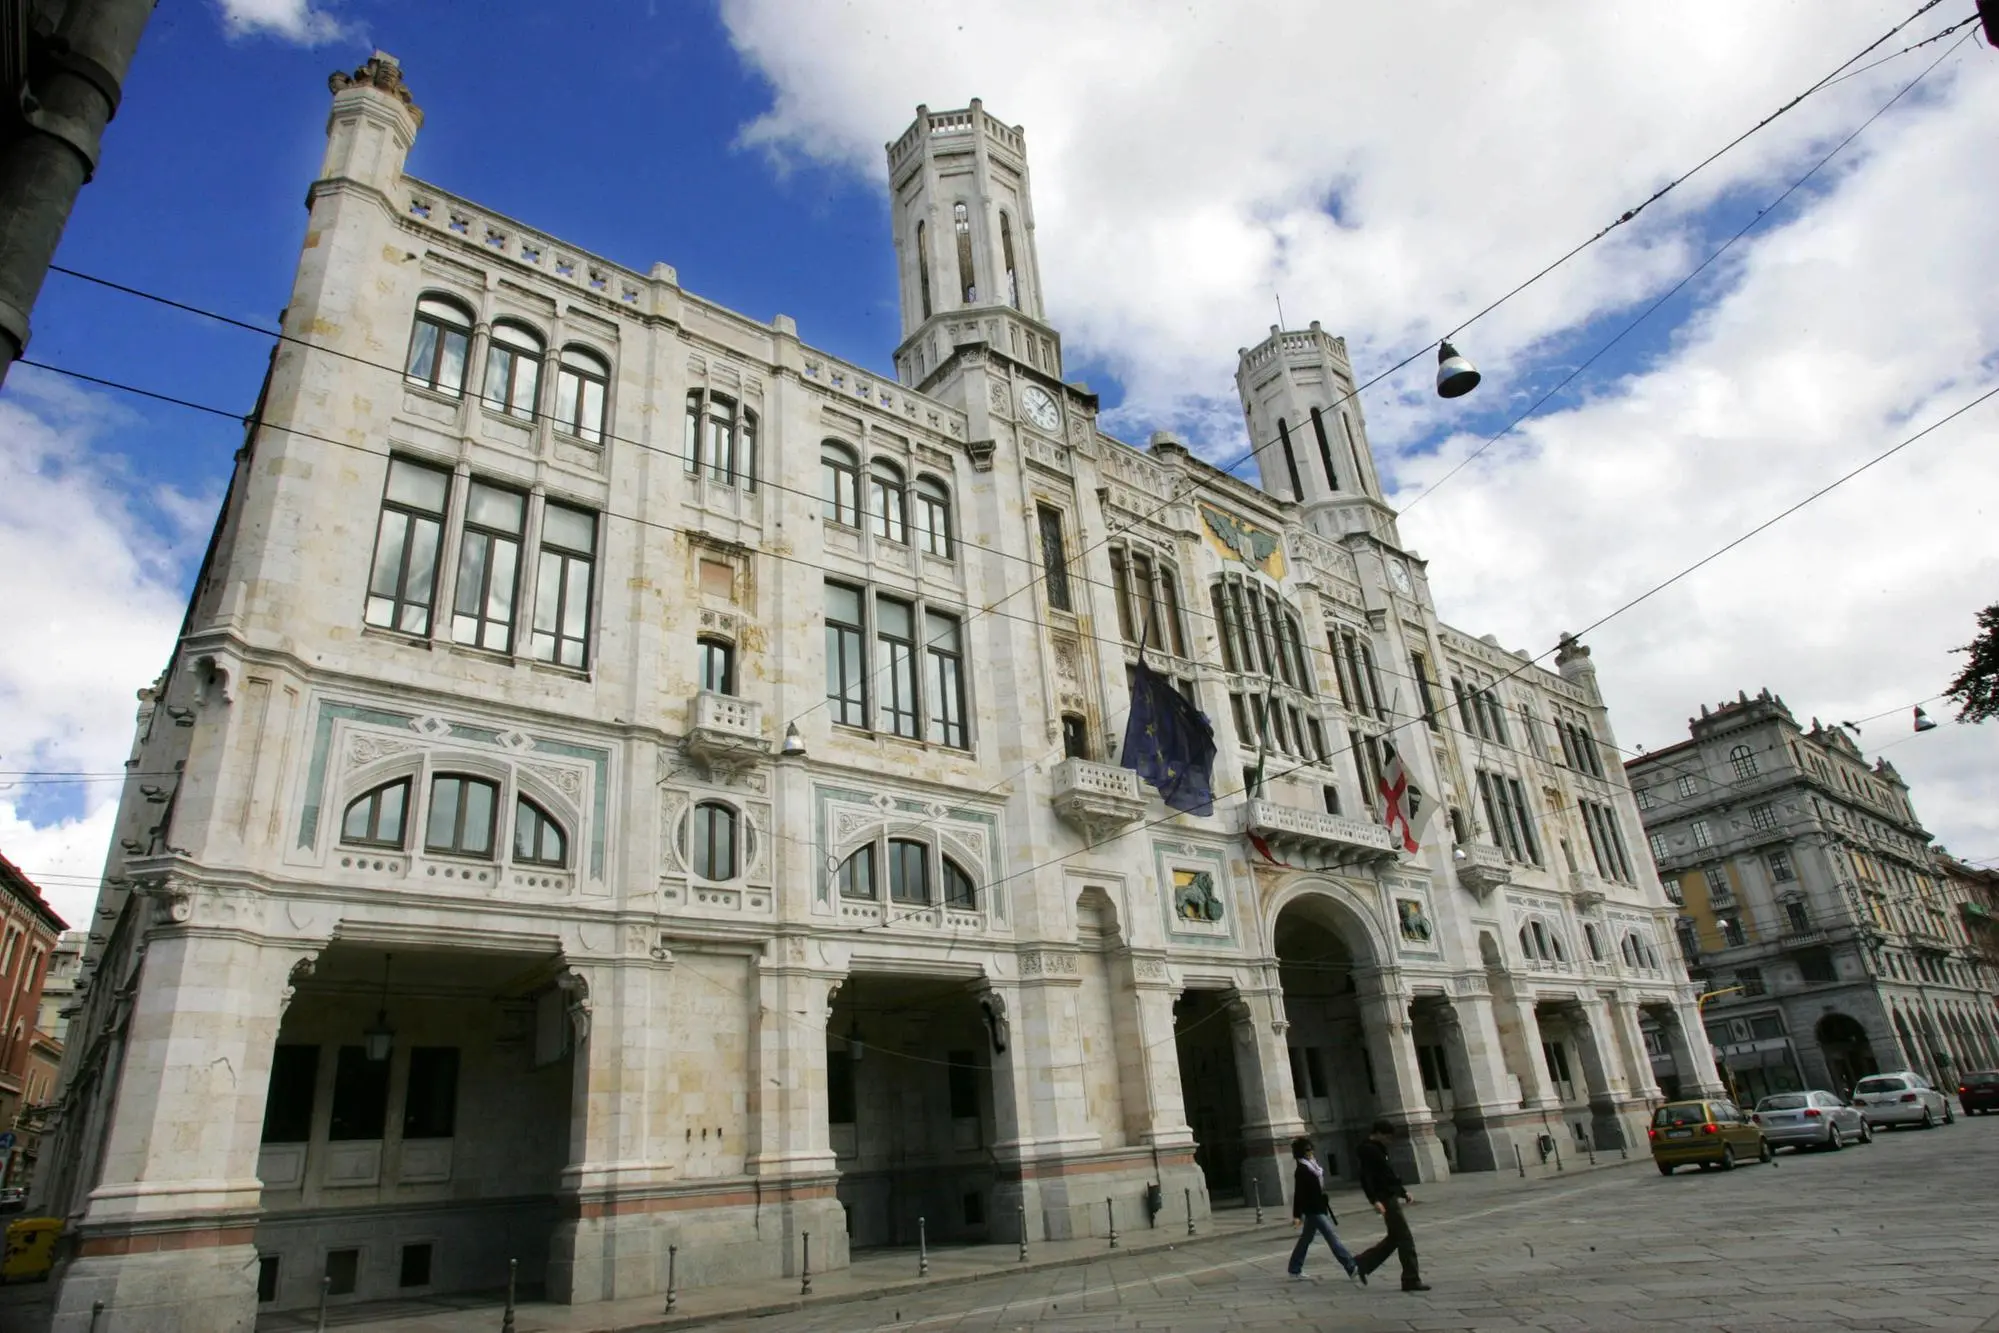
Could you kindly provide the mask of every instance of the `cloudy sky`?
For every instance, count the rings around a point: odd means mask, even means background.
[[[1176,428],[1219,462],[1247,448],[1231,383],[1236,347],[1258,341],[1278,314],[1342,333],[1368,377],[1453,328],[1908,19],[1919,0],[1686,0],[1673,11],[1555,0],[1524,8],[1463,3],[1013,3],[1003,6],[601,0],[586,9],[499,0],[478,10],[340,0],[210,0],[158,12],[59,262],[268,325],[287,292],[324,129],[326,72],[382,47],[399,55],[428,118],[411,163],[415,173],[639,269],[666,259],[690,288],[754,315],[793,314],[808,342],[880,368],[898,337],[881,156],[920,104],[958,107],[972,96],[1028,133],[1044,284],[1075,376],[1100,392],[1125,438]],[[1429,393],[1429,357],[1367,390],[1362,405],[1449,621],[1537,653],[1999,383],[1999,57],[1969,30],[1897,55],[1972,12],[1972,0],[1943,0],[1829,85],[1459,338],[1488,378],[1474,396],[1446,405]],[[1699,704],[1770,686],[1803,717],[1864,719],[1862,743],[1900,768],[1929,827],[1959,855],[1999,859],[1999,726],[1910,732],[1909,706],[1938,694],[1999,579],[1990,497],[1999,478],[1999,399],[1974,410],[1589,636],[1621,744],[1671,744]],[[38,878],[73,921],[85,917],[138,689],[162,666],[237,434],[232,425],[17,368],[0,402],[0,597],[0,849]],[[246,412],[268,344],[55,275],[36,314],[34,358]],[[1585,363],[1572,381],[1510,433],[1498,434]]]

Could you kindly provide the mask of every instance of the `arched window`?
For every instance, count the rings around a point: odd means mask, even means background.
[[[875,869],[875,845],[870,843],[856,850],[839,867],[836,878],[838,891],[842,897],[872,900],[878,896]]]
[[[970,875],[952,859],[945,857],[941,859],[942,879],[945,905],[969,909],[976,907],[976,888]]]
[[[1635,967],[1641,966],[1635,936],[1628,934],[1623,938],[1621,951],[1625,962],[1629,965]]]
[[[1758,763],[1751,748],[1746,745],[1738,745],[1731,750],[1729,758],[1734,770],[1737,780],[1745,780],[1755,777],[1758,772]]]
[[[462,775],[442,774],[432,779],[424,849],[429,852],[456,855],[491,857],[494,850],[494,829],[498,796],[498,785],[489,780]]]
[[[510,322],[496,322],[491,331],[485,377],[484,398],[487,408],[530,420],[535,415],[544,344],[539,336],[525,326]]]
[[[1366,473],[1361,464],[1357,441],[1350,418],[1343,412],[1341,418],[1342,429],[1354,467],[1355,488],[1366,490]]]
[[[1143,644],[1182,657],[1187,655],[1177,579],[1171,566],[1142,549],[1118,545],[1111,548],[1110,557],[1120,630],[1126,642]]]
[[[978,298],[974,269],[972,240],[968,206],[962,202],[954,204],[953,216],[959,281],[961,292],[961,304],[974,304]]]
[[[732,880],[738,875],[739,857],[738,817],[732,807],[711,801],[698,803],[692,810],[690,840],[690,869],[696,877],[714,881]]]
[[[914,491],[914,520],[919,548],[930,554],[951,559],[953,552],[949,491],[941,481],[928,475],[918,477]]]
[[[594,352],[573,346],[564,348],[560,356],[555,413],[557,428],[593,444],[599,444],[603,440],[609,369],[608,363]]]
[[[379,786],[352,801],[347,807],[342,824],[341,841],[346,844],[400,849],[404,846],[406,817],[412,780],[406,777]]]
[[[835,440],[825,440],[822,445],[822,495],[825,518],[832,522],[851,527],[859,527],[858,464],[856,453],[848,446]]]
[[[714,483],[754,490],[757,470],[757,415],[726,396],[694,389],[688,396],[685,422],[684,467],[689,474],[702,475]]]
[[[1320,408],[1315,406],[1310,409],[1310,417],[1327,482],[1330,490],[1337,491],[1341,489],[1333,458],[1332,450]]]
[[[932,313],[932,303],[930,269],[927,248],[927,228],[924,221],[920,220],[916,223],[915,237],[919,274],[919,283],[922,317],[928,319]]]
[[[868,484],[868,509],[870,530],[878,537],[900,544],[907,544],[906,510],[907,506],[904,476],[900,469],[886,460],[876,459],[871,466]]]
[[[1591,960],[1595,962],[1605,961],[1600,936],[1595,924],[1584,922],[1584,929],[1586,944]]]
[[[516,862],[560,868],[566,865],[566,836],[557,822],[541,807],[524,796],[517,799],[513,858]]]
[[[462,393],[472,322],[471,314],[457,302],[436,295],[427,295],[418,299],[406,364],[406,382],[455,397]]]
[[[698,673],[700,690],[732,696],[736,693],[735,659],[734,648],[728,641],[710,636],[702,636],[698,641]]]
[[[1000,213],[1000,227],[1005,275],[1007,302],[1017,310],[1021,306],[1015,260],[1012,232],[1009,216],[1003,209]]]
[[[1305,500],[1305,492],[1286,420],[1280,417],[1277,423],[1282,452],[1294,498],[1300,501]]]
[[[926,904],[933,901],[930,882],[928,849],[924,843],[906,839],[891,839],[887,844],[890,899],[896,902]]]

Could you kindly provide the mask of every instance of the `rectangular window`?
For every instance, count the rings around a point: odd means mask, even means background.
[[[1668,856],[1667,842],[1663,834],[1654,833],[1648,836],[1648,845],[1655,862],[1663,862]]]
[[[320,1049],[317,1045],[280,1043],[274,1049],[261,1141],[265,1143],[304,1143],[310,1141]]]
[[[1649,787],[1639,787],[1634,790],[1634,796],[1638,809],[1642,811],[1648,811],[1655,808],[1656,802]]]
[[[1073,605],[1061,513],[1050,506],[1040,504],[1037,508],[1037,518],[1048,603],[1052,608],[1071,612]]]
[[[879,595],[875,600],[875,627],[879,654],[878,669],[881,673],[878,715],[883,730],[913,739],[919,737],[919,705],[916,692],[917,665],[914,638],[914,609],[910,603]]]
[[[1481,730],[1490,730],[1487,738],[1505,746],[1510,743],[1502,715],[1502,708],[1497,695],[1493,689],[1489,687],[1479,691],[1478,701],[1483,710],[1483,715],[1486,721]]]
[[[1469,690],[1462,679],[1454,677],[1451,682],[1458,709],[1462,731],[1468,736],[1477,734],[1472,715]]]
[[[1718,922],[1723,939],[1727,947],[1743,947],[1746,943],[1746,936],[1739,919],[1729,918]]]
[[[1677,781],[1677,793],[1682,798],[1690,798],[1696,794],[1696,778],[1690,774],[1682,774]]]
[[[1137,643],[1139,638],[1132,611],[1133,607],[1130,580],[1125,553],[1122,548],[1113,547],[1109,554],[1120,632],[1126,642]]]
[[[390,462],[364,618],[367,625],[417,635],[429,635],[436,588],[436,569],[450,480],[448,472],[397,458]]]
[[[1699,849],[1708,848],[1712,843],[1712,837],[1709,825],[1706,820],[1694,820],[1689,824],[1695,847]]]
[[[1295,1099],[1302,1100],[1308,1096],[1308,1085],[1304,1062],[1304,1048],[1293,1046],[1288,1048],[1294,1096]]]
[[[1706,868],[1704,875],[1710,901],[1716,903],[1729,903],[1733,901],[1732,885],[1723,866],[1713,866]]]
[[[578,669],[586,667],[597,519],[595,514],[550,502],[545,506],[536,585],[534,622],[530,638],[530,655],[536,659]]]
[[[1742,986],[1745,998],[1765,995],[1765,985],[1761,970],[1756,968],[1742,968],[1736,972],[1736,983]]]
[[[1517,779],[1506,778],[1514,814],[1519,825],[1521,840],[1528,854],[1528,858],[1536,865],[1542,864],[1542,857],[1534,831],[1534,821],[1529,811],[1522,786]]]
[[[961,749],[969,748],[966,713],[961,622],[955,617],[928,611],[925,616],[925,650],[928,668],[927,679],[930,739],[945,746]]]
[[[1836,968],[1829,950],[1820,947],[1799,950],[1795,955],[1800,971],[1801,980],[1807,983],[1820,984],[1835,982],[1838,978]]]
[[[1775,828],[1777,822],[1772,805],[1766,803],[1753,806],[1748,811],[1752,827],[1759,831],[1769,831]]]
[[[827,692],[832,720],[838,724],[860,728],[867,727],[867,706],[862,599],[859,589],[830,582],[826,584],[826,609],[825,613]]]
[[[406,1140],[450,1138],[454,1137],[460,1055],[457,1047],[416,1047],[411,1049],[404,1106],[403,1136]]]
[[[1613,866],[1608,857],[1598,825],[1596,808],[1592,802],[1583,801],[1578,803],[1598,875],[1607,878],[1614,878]]]
[[[1434,694],[1426,656],[1421,653],[1411,653],[1412,672],[1415,678],[1417,691],[1425,722],[1433,732],[1440,730],[1437,703]]]
[[[1336,786],[1330,784],[1322,786],[1322,799],[1326,812],[1333,815],[1341,814],[1341,805],[1338,790]]]
[[[948,1093],[950,1114],[953,1119],[968,1119],[980,1117],[977,1070],[972,1051],[953,1051],[948,1054]]]
[[[401,1248],[400,1259],[399,1288],[412,1288],[428,1286],[431,1282],[433,1245],[425,1242],[405,1245]]]
[[[1795,933],[1802,933],[1811,929],[1808,911],[1803,902],[1794,900],[1784,904],[1788,929]]]
[[[470,485],[466,504],[454,600],[453,639],[458,643],[498,652],[509,651],[526,496],[476,481]]]
[[[1310,744],[1310,757],[1323,764],[1328,761],[1329,757],[1323,728],[1318,718],[1308,717],[1306,721]]]
[[[1788,851],[1779,850],[1768,853],[1767,861],[1772,879],[1776,882],[1791,882],[1796,878]]]
[[[329,1295],[350,1295],[356,1290],[360,1252],[355,1247],[328,1251],[325,1262],[325,1293]]]
[[[364,1046],[341,1046],[338,1050],[329,1137],[333,1141],[365,1141],[383,1139],[386,1120],[390,1060],[368,1060]]]
[[[280,1268],[280,1256],[265,1254],[258,1257],[257,1298],[259,1305],[273,1302],[277,1299]]]

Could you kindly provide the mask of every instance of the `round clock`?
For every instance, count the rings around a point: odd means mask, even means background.
[[[1060,415],[1056,402],[1046,391],[1035,385],[1028,385],[1021,392],[1020,403],[1023,414],[1034,425],[1045,431],[1056,432],[1060,429]]]
[[[1412,585],[1411,577],[1405,565],[1396,561],[1390,561],[1389,566],[1389,573],[1392,581],[1397,589],[1406,596],[1411,593]]]

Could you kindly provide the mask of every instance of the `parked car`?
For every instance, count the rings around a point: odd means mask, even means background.
[[[1980,1071],[1966,1074],[1959,1083],[1958,1094],[1962,1110],[1968,1115],[1987,1112],[1999,1108],[1999,1071]]]
[[[1731,1102],[1721,1099],[1670,1102],[1656,1110],[1648,1133],[1653,1158],[1661,1174],[1671,1174],[1677,1166],[1692,1164],[1729,1170],[1743,1160],[1773,1161],[1773,1150],[1761,1127]]]
[[[1872,1129],[1861,1111],[1835,1094],[1819,1090],[1768,1095],[1758,1103],[1753,1117],[1773,1147],[1789,1147],[1801,1152],[1808,1148],[1838,1150],[1850,1142],[1867,1143],[1872,1141]]]
[[[1856,1084],[1852,1100],[1873,1127],[1917,1125],[1924,1128],[1953,1123],[1955,1117],[1948,1099],[1921,1075],[1908,1070],[1865,1076]]]

